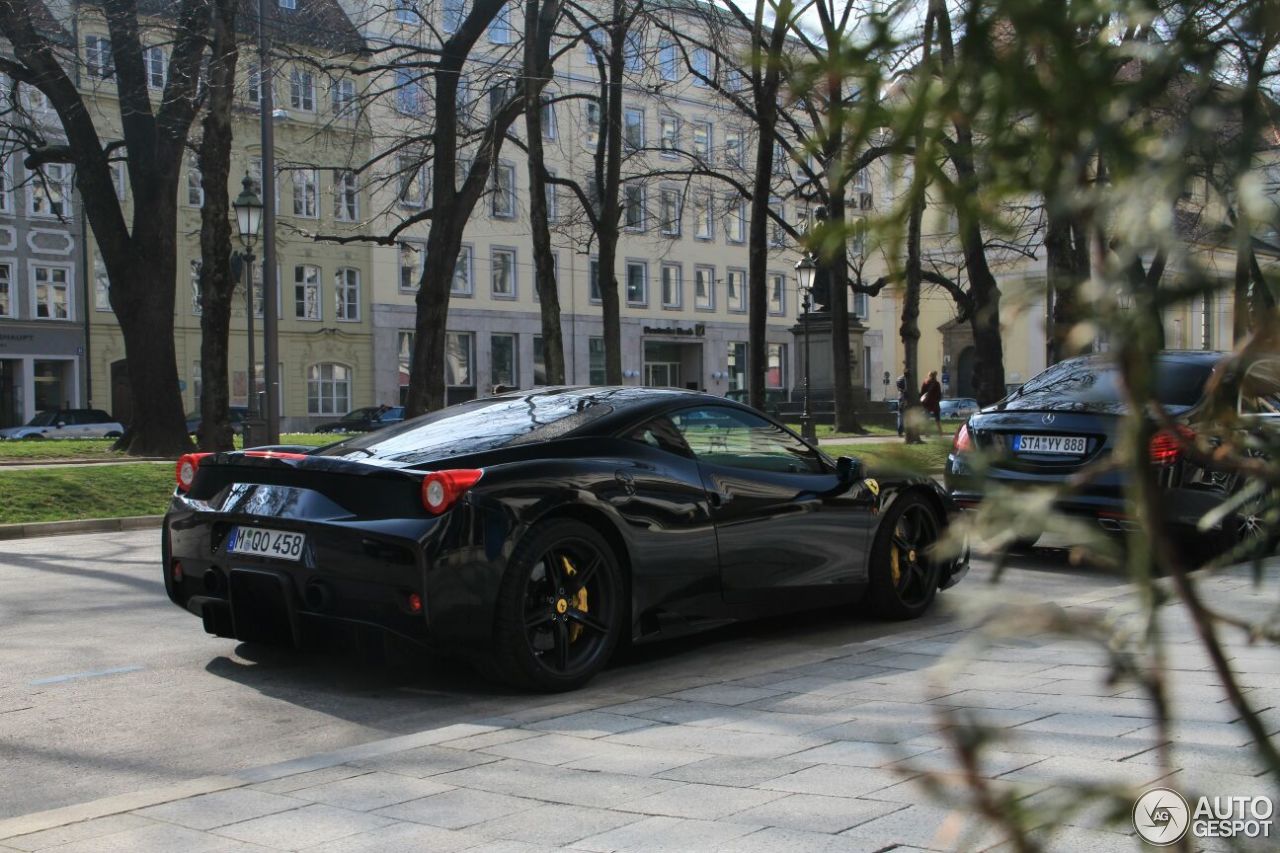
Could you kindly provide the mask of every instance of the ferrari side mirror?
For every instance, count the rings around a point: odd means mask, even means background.
[[[836,462],[836,468],[838,479],[845,484],[851,484],[863,479],[864,468],[862,462],[858,459],[846,456],[840,456]]]

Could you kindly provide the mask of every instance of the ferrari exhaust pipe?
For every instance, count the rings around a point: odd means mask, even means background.
[[[308,609],[314,611],[322,611],[328,608],[332,600],[332,593],[329,586],[319,581],[312,581],[307,583],[304,588],[303,595],[304,602]]]

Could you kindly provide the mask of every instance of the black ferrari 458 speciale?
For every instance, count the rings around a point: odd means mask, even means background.
[[[918,616],[967,570],[967,558],[938,558],[932,550],[952,512],[951,500],[932,479],[908,476],[870,479],[854,459],[832,460],[771,419],[738,402],[691,392],[623,386],[619,388],[546,388],[478,399],[317,449],[279,448],[184,456],[178,463],[176,490],[163,531],[164,580],[170,600],[201,618],[208,633],[253,642],[300,645],[342,627],[476,656],[510,682],[550,692],[581,686],[604,666],[619,643],[662,639],[766,614],[861,601],[872,614],[898,619]]]

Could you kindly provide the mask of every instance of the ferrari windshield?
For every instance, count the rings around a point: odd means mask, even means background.
[[[564,436],[613,410],[608,398],[614,391],[595,389],[550,389],[542,393],[486,398],[450,407],[377,432],[352,438],[318,451],[316,455],[344,457],[365,461],[381,460],[403,464],[413,464],[496,449],[517,444],[545,441]]]

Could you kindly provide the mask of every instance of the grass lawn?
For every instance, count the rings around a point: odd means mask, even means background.
[[[861,443],[853,442],[848,444],[824,445],[821,449],[832,457],[849,456],[861,459],[870,471],[897,469],[930,474],[939,472],[943,469],[950,447],[951,441],[933,439],[917,445],[892,442]]]
[[[0,441],[0,462],[38,463],[47,460],[67,460],[88,461],[129,460],[129,455],[112,450],[113,439],[47,439],[34,440]],[[303,434],[282,434],[280,443],[318,446],[329,444],[343,437],[334,435],[301,433]],[[242,447],[242,440],[236,437],[236,448]]]
[[[93,466],[51,466],[46,468],[0,471],[0,523],[14,523],[163,514],[174,487],[174,468],[171,464],[139,462],[132,464]]]
[[[815,424],[816,436],[820,439],[836,437],[847,437],[853,442],[864,436],[859,434],[835,432],[833,425]],[[896,435],[896,428],[865,424],[863,426],[866,431],[866,435],[875,436]],[[797,433],[801,433],[801,425],[797,422],[787,422],[788,426]]]

